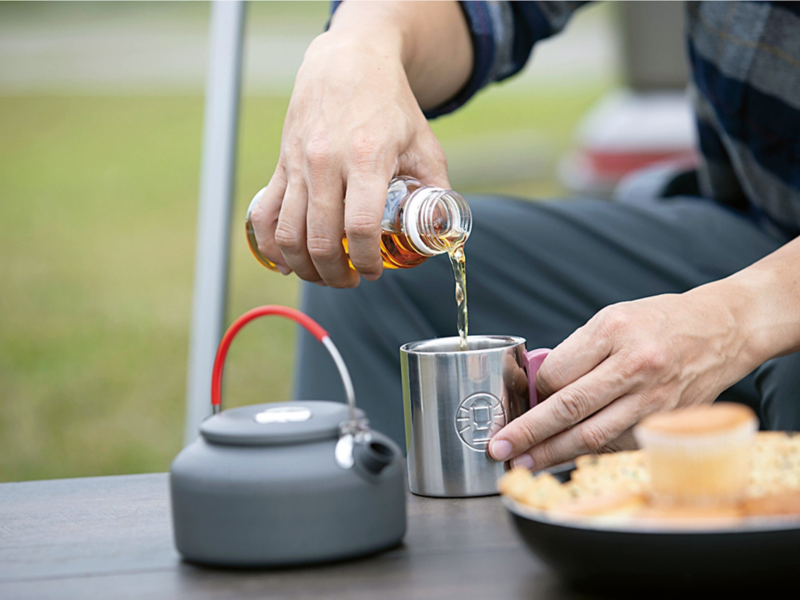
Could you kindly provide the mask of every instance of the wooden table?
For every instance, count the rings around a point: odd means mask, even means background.
[[[37,598],[79,599],[252,598],[408,600],[416,598],[493,599],[542,598],[576,599],[585,597],[566,588],[521,545],[498,498],[456,499],[449,500],[408,497],[408,531],[402,546],[375,556],[331,565],[277,570],[223,570],[198,567],[182,562],[172,542],[167,474],[140,475],[0,484],[0,596],[3,600]]]

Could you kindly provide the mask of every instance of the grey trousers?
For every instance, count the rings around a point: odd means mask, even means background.
[[[586,200],[535,203],[505,198],[470,197],[474,227],[466,246],[469,334],[508,334],[526,337],[529,347],[554,347],[608,304],[665,293],[678,293],[734,273],[788,242],[760,229],[753,222],[727,208],[702,199],[683,197],[647,201],[636,204]],[[457,335],[453,278],[447,258],[440,255],[413,269],[385,272],[377,282],[363,281],[357,289],[339,290],[304,284],[301,308],[328,330],[351,371],[358,405],[365,410],[374,428],[405,445],[398,347],[409,341]],[[743,402],[756,409],[764,429],[800,429],[800,352],[767,362],[719,398]],[[305,332],[299,332],[294,384],[295,399],[344,399],[343,389],[334,365],[323,347]]]

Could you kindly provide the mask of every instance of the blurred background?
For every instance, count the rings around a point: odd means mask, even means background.
[[[200,2],[0,2],[0,481],[164,471],[183,444],[183,424],[210,6]],[[679,11],[668,9],[674,24],[665,28],[665,16],[655,16],[656,28],[632,27],[638,8],[607,3],[583,8],[562,35],[539,44],[524,74],[482,92],[458,113],[435,120],[433,127],[448,155],[452,183],[461,193],[493,192],[535,199],[582,194],[604,195],[629,168],[688,151],[692,133],[681,92],[684,80]],[[248,4],[228,310],[229,320],[258,304],[297,304],[297,280],[265,271],[250,257],[243,232],[244,215],[251,196],[269,180],[278,157],[281,129],[294,78],[308,42],[324,28],[330,6],[324,2],[255,2]],[[294,338],[291,323],[276,319],[257,321],[239,336],[228,357],[225,384],[226,406],[289,399]],[[667,55],[653,45],[666,34]],[[652,147],[652,138],[666,139],[667,147]],[[652,90],[679,90],[655,96]]]

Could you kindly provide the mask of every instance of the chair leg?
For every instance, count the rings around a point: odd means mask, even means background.
[[[203,132],[203,139],[192,314],[189,347],[184,440],[186,445],[196,438],[201,421],[211,413],[210,396],[211,371],[217,346],[223,334],[228,282],[230,227],[236,160],[236,148],[240,91],[245,1],[219,1],[212,2],[210,23],[209,60]]]

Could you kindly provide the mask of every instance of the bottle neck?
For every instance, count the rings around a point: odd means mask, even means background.
[[[424,255],[431,256],[446,252],[463,245],[471,232],[472,222],[471,211],[465,199],[454,191],[436,187],[422,187],[412,193],[406,204],[403,217],[405,233],[417,251]]]

